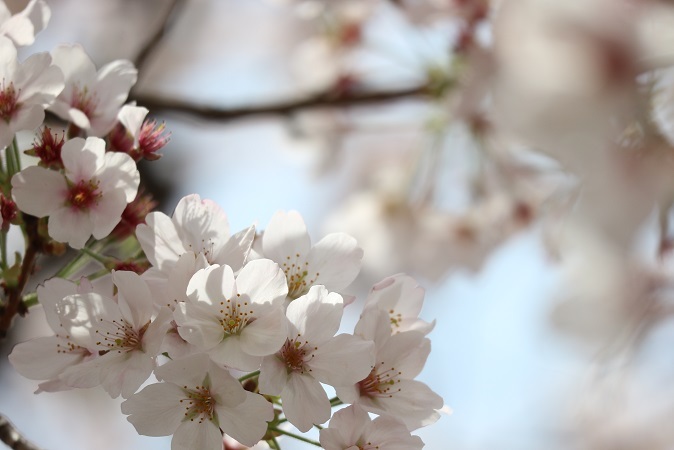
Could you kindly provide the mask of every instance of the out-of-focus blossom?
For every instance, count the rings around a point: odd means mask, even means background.
[[[5,36],[12,40],[16,46],[22,46],[31,45],[35,39],[35,35],[44,29],[47,25],[51,15],[51,11],[44,0],[31,0],[22,11],[16,14],[12,15],[4,2],[0,2],[0,36]]]

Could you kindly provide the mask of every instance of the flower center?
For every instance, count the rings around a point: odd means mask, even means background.
[[[93,118],[98,104],[98,100],[94,94],[90,93],[87,86],[81,87],[77,84],[73,89],[70,103],[72,107],[80,110],[89,118]]]
[[[17,110],[19,105],[17,102],[18,98],[18,93],[15,88],[11,81],[9,85],[5,85],[4,79],[2,85],[2,89],[0,92],[0,117],[7,122],[9,122]]]
[[[361,396],[372,397],[392,397],[394,393],[402,391],[394,386],[401,381],[400,376],[403,373],[392,367],[379,373],[376,366],[366,378],[358,383],[360,394]],[[384,361],[380,364],[383,365]]]
[[[95,344],[106,347],[110,350],[117,350],[118,353],[134,351],[135,350],[142,350],[142,343],[143,337],[151,322],[147,322],[141,329],[137,330],[125,320],[114,320],[110,322],[112,331],[106,331],[96,330],[96,334],[103,339]]]
[[[300,254],[296,252],[294,262],[291,256],[287,256],[286,261],[281,264],[286,277],[288,285],[288,297],[294,300],[307,293],[320,274],[317,271],[314,278],[309,278],[309,263],[305,261],[300,261]]]
[[[205,419],[211,421],[215,420],[215,412],[216,400],[210,392],[209,388],[205,386],[197,386],[193,389],[188,389],[187,385],[182,387],[187,397],[179,401],[185,407],[184,420],[194,421],[198,417],[198,423],[203,423]]]
[[[279,353],[281,359],[287,367],[288,372],[296,372],[303,373],[307,371],[311,372],[311,368],[305,368],[306,362],[312,359],[314,355],[312,352],[317,349],[317,347],[311,348],[308,345],[308,341],[301,342],[296,339],[291,340],[287,339]]]
[[[92,205],[96,204],[98,200],[102,195],[98,190],[99,181],[90,180],[87,182],[81,181],[76,184],[71,186],[68,195],[67,204],[73,207],[74,209],[83,210],[89,209]]]
[[[220,304],[222,308],[220,312],[222,316],[219,321],[226,335],[237,335],[250,323],[255,320],[254,316],[254,309],[249,309],[249,303],[246,301],[232,301],[230,298],[225,301],[221,301]],[[239,293],[236,297],[240,297]]]

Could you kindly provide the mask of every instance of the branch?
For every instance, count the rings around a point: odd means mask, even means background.
[[[183,100],[162,98],[158,96],[138,94],[133,95],[131,99],[152,111],[174,112],[186,114],[201,119],[223,121],[233,120],[252,115],[271,114],[289,114],[304,109],[326,106],[345,107],[366,104],[372,104],[410,97],[428,96],[428,85],[423,85],[406,89],[386,91],[354,93],[355,94],[336,95],[331,92],[320,93],[316,95],[295,100],[256,106],[248,106],[232,108],[223,108],[193,103]]]
[[[185,0],[172,0],[156,30],[145,44],[139,51],[134,61],[134,64],[140,73],[142,73],[141,68],[146,64],[147,60],[157,47],[165,36],[171,26],[176,21],[171,21],[171,17],[175,15],[185,4]]]
[[[40,450],[40,448],[36,446],[23,437],[17,429],[4,415],[0,414],[0,440],[11,449],[16,450]]]

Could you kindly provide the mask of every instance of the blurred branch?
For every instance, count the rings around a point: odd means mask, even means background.
[[[157,96],[138,94],[133,95],[131,99],[152,111],[175,112],[190,115],[201,119],[226,121],[253,115],[270,114],[289,114],[302,109],[326,106],[351,106],[383,102],[410,97],[425,96],[429,94],[429,86],[424,85],[405,89],[386,91],[356,93],[352,94],[335,95],[333,91],[320,93],[313,96],[291,101],[255,106],[248,106],[232,108],[225,108],[196,104],[183,100],[162,98]]]
[[[139,51],[134,61],[134,63],[139,72],[142,73],[142,68],[146,63],[148,59],[161,42],[175,21],[170,19],[176,15],[179,10],[185,6],[186,0],[172,0],[166,11],[158,27],[146,43]]]
[[[16,450],[40,450],[40,448],[36,446],[23,437],[17,429],[4,415],[0,414],[0,440],[11,449]]]

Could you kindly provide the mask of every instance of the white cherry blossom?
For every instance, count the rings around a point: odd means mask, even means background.
[[[343,312],[343,300],[339,294],[329,293],[324,286],[312,286],[308,293],[289,304],[286,313],[290,324],[284,346],[275,354],[264,358],[260,371],[260,391],[266,394],[281,396],[283,410],[289,422],[305,433],[315,424],[323,423],[330,418],[330,402],[321,384],[325,383],[334,386],[344,386],[355,383],[366,376],[372,368],[374,360],[374,350],[373,343],[352,335],[342,334],[335,336],[340,324]]]
[[[403,421],[410,431],[436,422],[440,416],[437,410],[443,408],[443,400],[425,384],[414,379],[422,370],[430,351],[430,341],[420,331],[409,331],[391,334],[390,319],[386,311],[372,309],[363,314],[356,327],[355,334],[367,339],[374,341],[376,354],[374,366],[369,374],[349,387],[336,386],[337,395],[344,403],[357,404],[367,411],[377,414],[386,414],[391,415]]]
[[[63,72],[65,79],[65,88],[49,109],[61,118],[70,122],[79,128],[86,131],[89,136],[104,136],[113,128],[120,110],[127,98],[130,90],[137,80],[137,70],[129,60],[116,60],[104,66],[98,71],[92,61],[80,45],[74,45],[61,45],[52,52],[54,62]]]
[[[426,335],[433,329],[435,322],[428,323],[418,318],[423,302],[425,291],[412,277],[404,274],[399,274],[386,278],[373,286],[366,300],[364,308],[365,311],[375,308],[389,313],[392,334],[416,329]]]
[[[47,53],[35,53],[22,62],[17,60],[17,51],[13,43],[6,37],[0,36],[0,148],[9,145],[17,131],[36,129],[45,118],[44,109],[49,106],[64,88],[63,75],[57,66],[52,65],[51,56]]]
[[[171,317],[169,309],[164,308],[155,316],[154,307],[148,287],[135,272],[118,271],[113,273],[113,279],[118,291],[116,299],[94,293],[67,296],[57,304],[57,312],[67,333],[73,336],[84,336],[94,343],[94,348],[101,356],[86,363],[80,364],[78,372],[63,375],[65,383],[74,385],[80,377],[94,377],[113,398],[122,395],[125,399],[132,395],[151,374],[156,365],[156,359]]]
[[[283,309],[283,302],[287,293],[284,275],[276,263],[263,259],[249,262],[241,270],[236,279],[231,267],[214,265],[197,272],[190,281],[187,291],[190,301],[179,303],[174,313],[175,320],[181,337],[202,351],[207,352],[216,363],[243,370],[257,370],[264,356],[275,353],[282,345],[286,336],[286,319]]]
[[[98,351],[94,342],[90,337],[88,333],[72,335],[66,332],[62,322],[62,318],[56,313],[56,305],[65,297],[76,294],[84,294],[95,292],[93,287],[85,278],[79,284],[60,278],[52,278],[37,288],[38,299],[44,310],[47,322],[56,335],[37,338],[18,344],[9,356],[10,362],[18,372],[27,378],[37,380],[47,380],[39,385],[38,392],[49,392],[67,390],[76,387],[92,387],[97,385],[97,379],[91,379],[81,378],[78,384],[70,386],[63,381],[61,376],[68,371],[78,371],[77,365],[98,358]]]
[[[165,273],[169,272],[183,254],[188,252],[203,253],[209,264],[229,265],[236,272],[243,266],[253,241],[255,230],[252,226],[232,236],[229,233],[229,222],[225,213],[215,202],[206,199],[202,200],[199,195],[194,194],[181,198],[171,218],[160,212],[153,212],[147,215],[146,223],[138,226],[136,232],[139,242],[152,266]]]
[[[412,436],[406,427],[404,423],[390,416],[380,416],[372,420],[366,411],[357,406],[350,406],[336,412],[330,421],[329,427],[320,431],[320,443],[324,450],[407,450],[422,449],[424,445],[423,441],[417,436]]]
[[[100,240],[108,235],[118,223],[125,208],[136,196],[140,180],[140,176],[134,161],[124,153],[105,153],[105,143],[102,139],[91,137],[85,140],[81,138],[72,139],[64,144],[61,153],[65,173],[36,166],[29,167],[15,175],[12,179],[14,201],[23,212],[39,217],[49,216],[48,230],[51,237],[60,242],[66,242],[74,248],[82,248],[91,235]]]
[[[307,293],[312,285],[324,285],[329,291],[339,291],[350,285],[359,273],[363,252],[354,238],[344,233],[333,233],[326,236],[313,246],[303,220],[299,213],[295,211],[286,212],[280,211],[273,216],[262,237],[262,248],[264,256],[278,263],[286,274],[290,299],[295,299]]]
[[[122,411],[140,434],[151,436],[164,436],[173,435],[171,450],[223,450],[223,438],[221,430],[247,446],[253,446],[262,438],[267,429],[267,422],[274,418],[272,405],[260,395],[248,392],[224,369],[211,362],[206,354],[197,354],[184,359],[172,361],[156,369],[155,374],[163,383],[149,385],[122,404]]]

